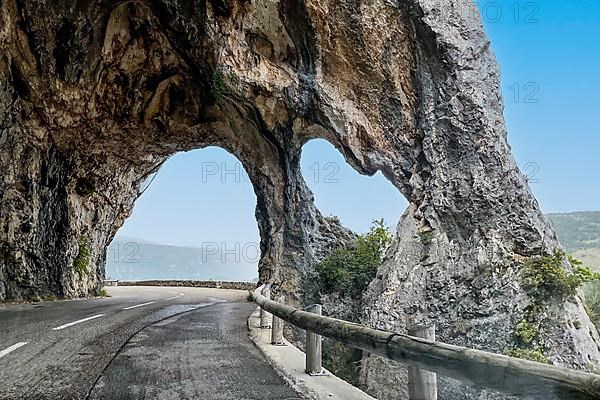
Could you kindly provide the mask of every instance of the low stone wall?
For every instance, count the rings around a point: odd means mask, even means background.
[[[253,282],[235,281],[211,281],[189,280],[146,280],[142,281],[118,281],[118,286],[170,286],[193,287],[227,289],[238,290],[253,290],[257,288],[257,283]]]

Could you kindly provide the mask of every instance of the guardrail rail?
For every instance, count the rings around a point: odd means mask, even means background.
[[[272,300],[263,294],[270,295],[270,288],[263,285],[253,292],[253,300],[261,308],[261,312],[270,314],[304,330],[336,340],[349,346],[415,367],[458,380],[478,389],[491,389],[507,394],[530,399],[600,400],[600,375],[531,361],[474,349],[452,345],[420,337],[374,329],[361,325],[300,310]],[[421,387],[416,390],[435,396],[435,387]],[[420,380],[434,386],[435,379],[428,378]]]

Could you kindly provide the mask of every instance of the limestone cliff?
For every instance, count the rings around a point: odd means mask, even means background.
[[[81,296],[93,293],[104,275],[104,250],[129,213],[145,179],[173,153],[213,145],[229,150],[244,164],[257,196],[256,214],[261,237],[260,280],[273,283],[299,304],[317,252],[321,222],[299,170],[301,145],[312,138],[327,138],[356,170],[368,175],[380,170],[411,203],[398,225],[398,238],[377,278],[370,286],[363,321],[373,326],[402,331],[408,321],[436,321],[440,340],[501,352],[530,298],[518,284],[523,259],[552,251],[558,244],[510,153],[502,113],[498,70],[474,6],[470,0],[185,0],[83,1],[3,0],[0,7],[0,300],[44,295]],[[579,303],[552,303],[544,333],[553,363],[582,368],[599,360],[598,337]],[[387,383],[395,366],[387,366],[377,359],[368,359],[362,372],[370,391],[384,398],[403,398]],[[90,252],[85,268],[76,268],[78,255]],[[569,324],[575,319],[582,321],[580,330]]]

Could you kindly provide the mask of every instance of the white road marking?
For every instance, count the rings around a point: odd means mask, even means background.
[[[98,318],[102,317],[106,314],[100,314],[96,315],[79,320],[51,329],[55,331],[56,331],[64,329],[80,323],[84,322]]]
[[[150,302],[149,302],[136,305],[124,308],[122,309],[124,310],[128,310],[148,305],[155,303],[154,301]]]
[[[179,293],[180,296],[184,296],[184,293]]]
[[[175,297],[171,297],[166,299],[165,300],[169,301],[167,300],[172,300],[177,299],[181,296],[173,296]]]
[[[7,355],[13,351],[27,344],[29,342],[19,342],[9,347],[4,350],[0,351],[0,358],[1,358]]]

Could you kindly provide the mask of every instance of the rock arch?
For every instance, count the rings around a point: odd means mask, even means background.
[[[263,257],[260,264],[260,279],[277,284],[301,303],[304,274],[319,256],[326,230],[299,171],[299,150],[307,139],[319,137],[331,141],[357,171],[370,175],[380,169],[411,203],[398,226],[399,238],[369,292],[371,303],[365,311],[365,323],[401,331],[408,320],[437,319],[440,339],[501,351],[529,298],[518,284],[508,284],[511,276],[518,282],[519,264],[528,257],[553,251],[559,245],[511,155],[503,120],[498,70],[474,6],[469,0],[348,1],[270,0],[89,1],[72,3],[6,0],[0,3],[0,199],[0,299],[52,293],[71,297],[91,293],[102,276],[104,248],[130,211],[141,181],[173,152],[217,144],[242,161],[255,187]],[[552,360],[581,368],[600,359],[595,342],[599,339],[580,304],[553,303],[555,320],[544,333],[559,341],[549,347]],[[81,280],[71,270],[80,235],[90,240],[94,270]],[[494,337],[476,332],[488,319],[485,301],[496,304],[508,298],[515,299],[508,308],[499,309]],[[473,322],[466,335],[456,331],[457,317]],[[492,272],[504,265],[516,274],[499,278]],[[472,304],[459,308],[450,296],[472,299]],[[471,295],[484,289],[490,294],[480,305]],[[566,320],[581,319],[584,329],[574,329]]]

